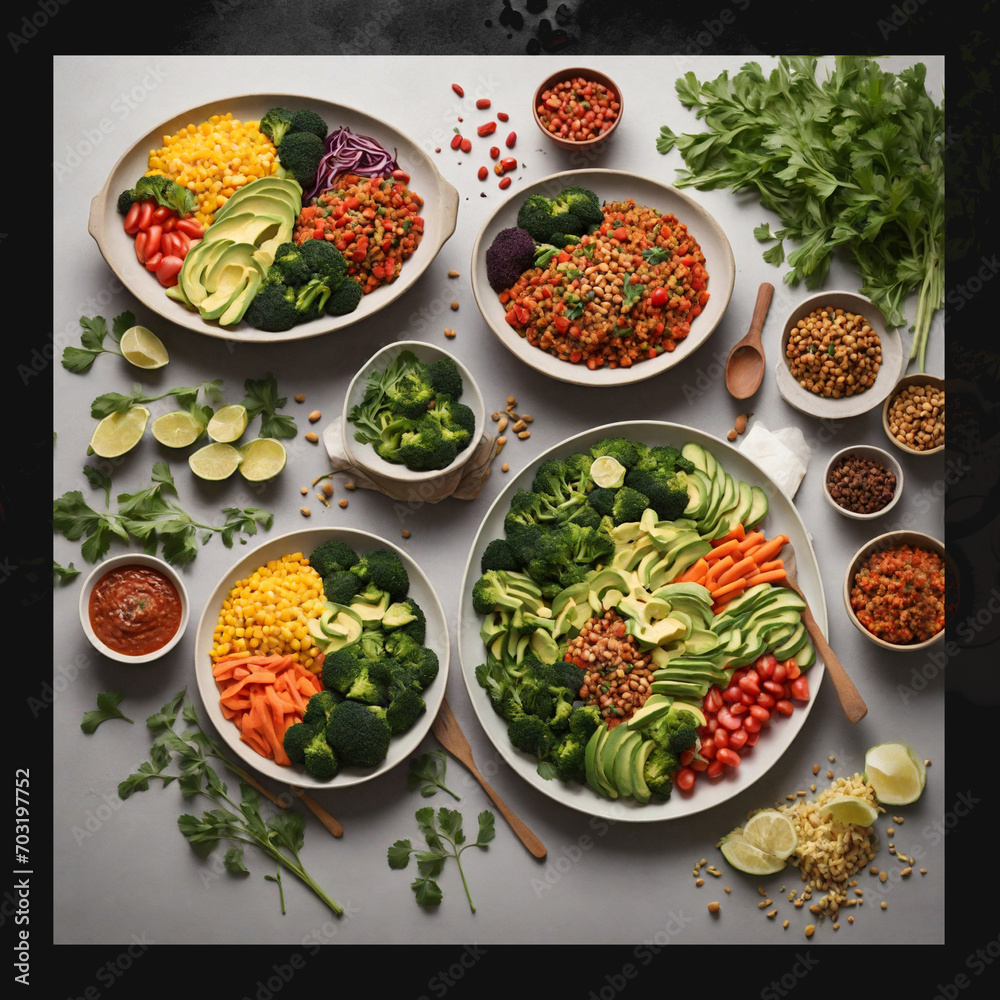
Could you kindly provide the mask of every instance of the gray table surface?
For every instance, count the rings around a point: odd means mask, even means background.
[[[171,364],[148,383],[165,387],[221,378],[229,394],[241,393],[243,380],[274,371],[283,394],[305,393],[307,405],[292,409],[301,428],[281,477],[258,493],[237,477],[216,490],[194,480],[183,461],[172,461],[182,504],[211,518],[222,504],[260,504],[276,513],[271,535],[319,524],[361,528],[405,545],[433,582],[454,631],[461,577],[471,538],[506,479],[497,466],[478,498],[404,509],[372,491],[355,491],[346,510],[312,503],[313,517],[303,522],[299,489],[325,470],[323,454],[301,437],[310,408],[335,416],[351,376],[377,347],[399,338],[446,345],[471,367],[491,409],[512,393],[535,417],[530,440],[512,442],[502,454],[515,472],[571,433],[614,419],[656,419],[692,426],[722,438],[743,406],[727,396],[720,363],[746,329],[760,282],[771,281],[776,290],[763,337],[770,370],[749,408],[769,428],[799,426],[812,446],[812,461],[794,501],[813,537],[827,596],[830,640],[869,705],[868,717],[853,727],[845,720],[828,677],[793,747],[752,788],[710,811],[664,823],[605,823],[559,805],[512,773],[478,724],[461,675],[454,633],[447,696],[485,776],[548,848],[544,862],[531,857],[499,816],[490,852],[466,852],[465,868],[478,909],[472,917],[454,869],[441,876],[446,899],[436,913],[418,910],[409,887],[411,873],[389,871],[385,851],[397,838],[416,837],[415,809],[450,802],[407,793],[402,767],[364,785],[314,796],[344,824],[337,841],[308,813],[303,862],[348,912],[339,921],[291,877],[283,880],[287,914],[282,916],[268,861],[248,852],[251,878],[236,878],[223,871],[220,854],[201,860],[177,831],[177,816],[191,808],[174,785],[118,801],[116,785],[149,754],[144,719],[185,685],[194,697],[193,626],[169,656],[148,669],[127,668],[96,655],[76,616],[80,581],[57,587],[54,599],[54,940],[56,944],[156,943],[611,943],[636,945],[637,959],[671,943],[799,943],[812,916],[784,898],[801,884],[794,869],[767,884],[779,913],[768,920],[755,882],[728,869],[713,845],[748,813],[810,784],[814,763],[846,776],[862,768],[865,748],[885,740],[904,740],[932,762],[923,798],[900,812],[906,823],[879,820],[880,865],[895,874],[884,885],[866,872],[858,876],[865,902],[837,931],[824,919],[814,943],[933,944],[944,941],[944,827],[944,679],[927,655],[886,654],[864,640],[847,620],[839,593],[848,558],[865,539],[891,527],[909,527],[942,537],[942,461],[904,459],[906,492],[886,522],[858,523],[836,514],[821,497],[822,469],[832,452],[855,443],[886,444],[878,410],[847,421],[821,422],[790,407],[778,395],[772,372],[782,319],[804,291],[783,285],[781,271],[764,262],[752,229],[771,217],[752,200],[722,191],[690,192],[723,225],[736,257],[736,280],[730,307],[710,341],[667,376],[600,393],[547,379],[510,355],[480,318],[469,281],[472,241],[504,193],[474,177],[479,158],[458,156],[447,147],[457,114],[472,107],[449,90],[453,80],[510,113],[520,165],[509,192],[575,162],[542,142],[528,116],[532,87],[561,60],[543,57],[392,57],[392,77],[408,80],[405,110],[391,89],[361,83],[384,76],[385,57],[57,57],[54,62],[54,150],[70,149],[53,193],[64,239],[55,293],[55,345],[78,343],[78,317],[131,310],[167,344]],[[311,341],[249,348],[182,329],[144,311],[113,277],[86,231],[90,203],[121,153],[168,115],[243,90],[303,93],[304,75],[313,94],[387,119],[428,150],[460,195],[458,229],[413,289],[363,325]],[[699,126],[674,96],[673,81],[690,69],[703,79],[740,66],[740,57],[594,57],[589,62],[616,77],[629,102],[627,116],[598,164],[670,182],[682,162],[654,150],[660,124],[691,132]],[[83,488],[92,398],[146,379],[119,359],[103,356],[85,376],[55,366],[55,493]],[[237,555],[213,538],[184,575],[196,614]],[[152,462],[168,456],[148,437],[114,470],[116,492],[146,483]],[[80,718],[109,689],[126,692],[123,707],[136,725],[110,721],[89,737],[80,731]],[[447,769],[468,828],[491,801],[458,762]],[[943,374],[943,324],[938,315],[931,333],[926,369]],[[55,536],[54,559],[86,568],[77,544]],[[926,874],[900,878],[888,844],[913,857]],[[705,857],[723,874],[697,888],[691,866]],[[927,56],[929,87],[940,98],[944,60]],[[826,287],[855,287],[850,272],[836,263]],[[705,904],[721,899],[722,914],[712,919]],[[896,69],[918,60],[894,57],[885,62]]]

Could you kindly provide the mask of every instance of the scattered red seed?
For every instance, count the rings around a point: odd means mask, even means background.
[[[506,176],[502,177],[498,184],[500,189],[505,189],[509,187],[511,183],[511,178]]]
[[[460,123],[462,123],[464,119],[460,116],[458,116],[456,120]]]
[[[441,151],[441,147],[436,147],[435,149],[435,153],[440,153]]]
[[[478,171],[478,177],[481,181],[486,179],[488,175],[488,170],[486,166],[481,166]]]
[[[464,89],[459,85],[453,83],[451,86],[452,90],[460,97],[464,97]]]
[[[450,144],[452,149],[458,149],[460,146],[462,141],[462,137],[459,133],[455,133],[452,139]]]
[[[504,122],[509,121],[509,115],[505,112],[498,112],[496,117],[499,121]]]
[[[505,145],[509,148],[513,148],[516,142],[516,132],[512,131],[507,137],[505,141]]]
[[[496,122],[491,121],[478,125],[477,134],[482,137],[492,134],[496,129]]]
[[[499,176],[505,172],[502,162],[501,162],[494,165],[494,173]]]
[[[470,152],[472,147],[471,140],[467,138],[460,138],[460,147],[462,152],[466,153]]]
[[[498,147],[492,146],[489,151],[490,157],[495,160],[499,157],[500,151]]]
[[[500,162],[503,169],[505,171],[516,169],[517,165],[517,159],[513,157],[504,157]]]
[[[491,105],[491,100],[487,98],[481,98],[476,101],[476,108],[481,110],[488,109]]]

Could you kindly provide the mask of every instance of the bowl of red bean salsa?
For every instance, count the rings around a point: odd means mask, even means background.
[[[482,229],[473,248],[473,291],[484,318],[505,346],[532,367],[556,379],[594,387],[627,384],[658,375],[690,355],[713,333],[728,306],[736,274],[731,247],[719,224],[696,202],[670,186],[622,171],[593,169],[558,173],[529,185],[499,207]],[[542,265],[523,272],[510,288],[498,292],[490,287],[485,264],[486,250],[500,230],[516,225],[519,206],[533,193],[550,195],[575,184],[595,192],[605,213],[603,223]]]
[[[609,138],[621,120],[623,107],[621,93],[614,81],[603,73],[586,68],[568,68],[552,74],[538,88],[533,99],[533,117],[539,128],[555,145],[565,149],[588,148]]]
[[[923,650],[943,636],[947,615],[946,596],[951,567],[943,545],[940,541],[924,533],[899,529],[879,535],[861,547],[849,564],[844,583],[844,601],[850,620],[866,638],[882,648],[900,651]]]

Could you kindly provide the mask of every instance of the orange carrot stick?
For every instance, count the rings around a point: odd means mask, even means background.
[[[753,553],[753,558],[759,563],[772,560],[776,557],[788,539],[787,535],[782,534],[765,543],[762,543]]]
[[[736,552],[740,543],[739,539],[732,539],[716,546],[704,557],[709,562],[715,561],[725,556]]]
[[[759,572],[767,572],[779,569],[783,569],[784,563],[782,559],[770,560],[772,561],[764,562],[759,564]]]
[[[677,582],[699,582],[704,579],[709,567],[708,561],[702,556],[687,570],[677,578]]]
[[[716,577],[716,583],[720,586],[730,583],[739,578],[747,576],[753,571],[758,571],[758,565],[753,557],[747,556],[734,563],[731,567],[727,569]]]
[[[727,596],[734,596],[738,593],[746,589],[747,583],[746,579],[740,578],[719,587],[711,592],[711,596],[715,602]]]
[[[738,550],[744,554],[752,547],[766,540],[766,536],[761,532],[754,531],[746,534],[745,538],[738,545]]]
[[[747,583],[748,586],[754,586],[761,583],[773,583],[786,579],[786,573],[783,569],[759,573],[748,578]]]
[[[738,522],[735,528],[734,528],[724,536],[716,541],[721,544],[734,539],[741,542],[745,536],[745,527],[742,522]]]
[[[711,590],[715,582],[721,574],[734,565],[734,558],[728,555],[712,564],[706,576],[705,586]]]

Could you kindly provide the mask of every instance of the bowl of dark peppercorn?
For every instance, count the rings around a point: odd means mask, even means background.
[[[903,487],[903,473],[900,463],[885,450],[870,445],[856,445],[839,450],[830,460],[825,471],[823,488],[826,499],[840,513],[848,517],[861,520],[870,520],[885,515],[898,501]]]

